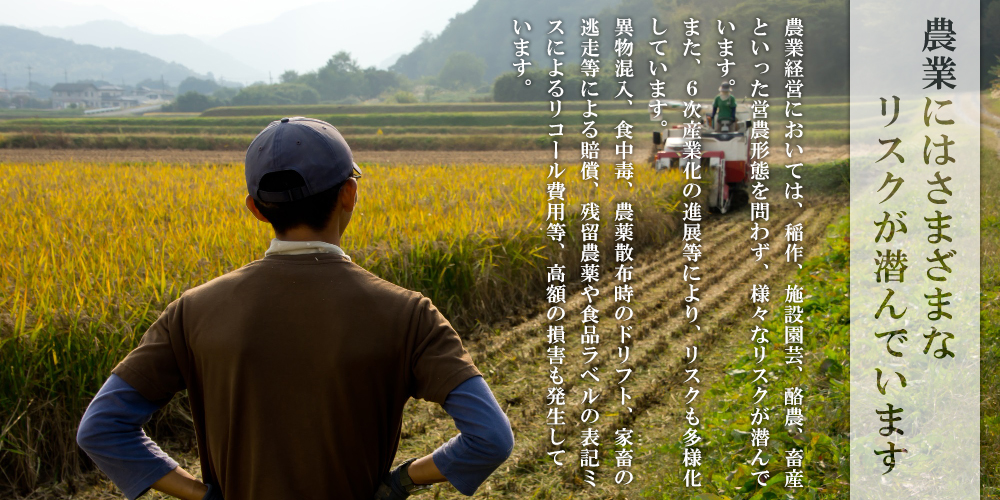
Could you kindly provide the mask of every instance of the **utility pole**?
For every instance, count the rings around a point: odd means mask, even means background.
[[[64,67],[64,82],[67,83],[68,83],[68,72]]]
[[[27,87],[30,95],[31,85],[31,71],[32,69],[30,65],[29,64],[27,68],[28,70],[28,85]]]
[[[273,80],[272,75],[270,69],[269,71],[269,84],[273,85]]]

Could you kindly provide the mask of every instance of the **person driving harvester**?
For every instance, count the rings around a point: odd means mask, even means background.
[[[737,105],[735,98],[731,95],[729,82],[723,82],[719,88],[720,94],[715,97],[712,108],[712,114],[711,114],[713,126],[715,132],[721,132],[724,124],[727,131],[733,131],[732,126],[735,121],[735,113]]]

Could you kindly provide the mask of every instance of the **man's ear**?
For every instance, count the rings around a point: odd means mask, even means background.
[[[341,188],[338,197],[338,203],[344,212],[352,212],[357,202],[357,192],[358,184],[355,178],[348,178],[347,180]]]
[[[254,216],[257,220],[264,222],[269,222],[267,218],[262,214],[256,206],[252,197],[248,194],[245,199],[245,204],[247,208]]]

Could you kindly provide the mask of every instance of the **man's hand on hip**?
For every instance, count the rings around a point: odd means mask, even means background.
[[[431,457],[429,455],[420,459],[410,459],[405,461],[388,473],[381,481],[375,495],[375,500],[399,500],[407,498],[411,495],[429,488],[428,482],[438,482],[446,480],[433,464]],[[417,485],[411,477],[411,472],[416,472],[419,478],[426,474],[428,481],[423,480]],[[429,461],[430,466],[426,465]]]
[[[224,500],[221,489],[219,486],[212,484],[207,484],[208,489],[205,495],[201,500]]]
[[[373,500],[401,500],[409,497],[409,493],[405,489],[402,484],[400,475],[413,460],[409,460],[393,469],[387,474],[383,478],[379,485]]]

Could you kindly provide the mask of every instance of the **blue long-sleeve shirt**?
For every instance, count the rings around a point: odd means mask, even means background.
[[[159,407],[149,401],[117,375],[111,375],[91,402],[87,409],[78,429],[77,436],[78,444],[124,493],[130,500],[141,496],[155,482],[177,467],[178,463],[161,450],[143,431],[142,427]]]
[[[142,427],[159,407],[147,400],[136,390],[117,375],[111,375],[90,404],[80,424],[77,435],[78,443],[104,473],[132,500],[142,495],[158,480],[177,467],[177,463],[159,448],[143,431]],[[513,448],[513,435],[509,422],[483,378],[477,375],[460,384],[447,397],[442,408],[453,418],[460,433],[433,452],[432,459],[443,475],[464,495],[472,495],[485,480],[510,454]]]

